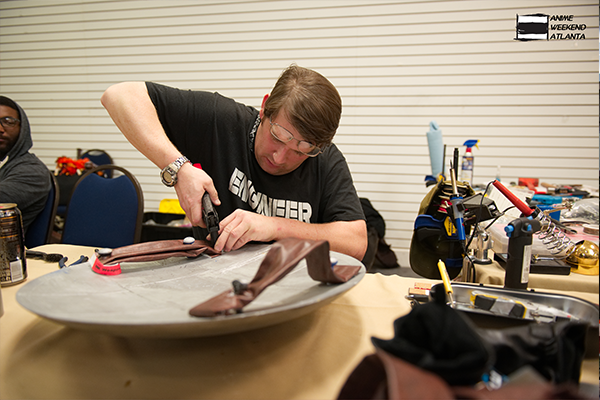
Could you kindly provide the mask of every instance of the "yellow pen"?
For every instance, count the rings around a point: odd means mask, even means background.
[[[438,266],[440,274],[442,278],[445,290],[448,296],[449,302],[449,304],[452,308],[454,305],[453,290],[452,288],[450,279],[444,262],[440,259],[438,262]]]

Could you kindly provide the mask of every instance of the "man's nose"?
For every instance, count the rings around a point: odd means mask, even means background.
[[[279,143],[277,149],[273,154],[273,161],[277,164],[283,164],[287,158],[287,152],[291,150],[288,148],[287,144],[283,143]]]

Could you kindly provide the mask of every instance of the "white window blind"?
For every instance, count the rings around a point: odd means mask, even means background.
[[[156,211],[162,198],[175,198],[175,192],[161,185],[157,168],[134,149],[118,131],[98,100],[110,84],[133,80],[149,80],[182,88],[216,91],[258,108],[263,95],[268,93],[281,71],[292,62],[324,73],[337,87],[343,99],[343,117],[335,142],[347,157],[359,195],[370,199],[386,220],[386,240],[399,255],[401,265],[408,266],[408,250],[420,201],[428,191],[423,178],[431,172],[426,136],[431,120],[439,123],[447,149],[446,160],[468,139],[476,139],[474,181],[483,184],[495,177],[499,166],[505,184],[525,176],[556,184],[581,184],[598,188],[598,123],[598,1],[338,1],[132,1],[18,0],[0,2],[0,92],[18,102],[27,111],[33,130],[34,152],[52,169],[58,156],[76,157],[77,149],[102,148],[111,154],[115,163],[132,171],[143,185],[146,211]],[[573,15],[573,24],[585,24],[584,39],[515,41],[518,14]],[[574,33],[568,30],[551,30],[548,35]]]

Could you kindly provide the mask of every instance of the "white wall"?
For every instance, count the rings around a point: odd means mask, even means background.
[[[398,252],[402,266],[408,266],[407,254],[419,203],[427,191],[423,179],[431,171],[425,134],[432,119],[441,126],[449,160],[454,147],[460,147],[466,139],[480,139],[480,150],[475,150],[475,184],[493,179],[500,164],[503,182],[515,181],[520,176],[536,177],[545,182],[598,186],[598,1],[378,1],[374,0],[270,1],[130,1],[20,0],[0,2],[0,92],[20,103],[28,113],[33,130],[34,152],[52,169],[58,156],[76,156],[76,149],[105,148],[117,163],[133,172],[143,185],[146,211],[157,211],[160,199],[176,197],[173,191],[161,186],[157,169],[122,138],[98,100],[110,84],[128,80],[150,80],[183,88],[213,90],[259,108],[261,97],[269,91],[281,71],[292,62],[320,71],[338,87],[344,102],[343,118],[335,141],[347,157],[360,196],[368,197],[387,220],[387,241]],[[573,23],[586,25],[585,40],[516,41],[516,15],[532,14],[573,15]]]

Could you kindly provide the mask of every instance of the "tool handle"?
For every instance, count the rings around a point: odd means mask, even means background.
[[[207,219],[214,215],[216,217],[216,213],[214,209],[214,206],[210,198],[210,197],[209,193],[205,191],[202,198],[202,204],[203,216],[204,220],[207,225],[207,229],[208,227],[208,221]],[[193,165],[195,168],[202,169],[202,167],[200,163],[194,163]]]
[[[205,192],[202,198],[203,217],[206,227],[209,232],[211,236],[211,241],[213,248],[218,236],[219,226],[219,220],[218,215],[213,205],[209,193]]]
[[[453,289],[452,288],[451,283],[445,264],[442,260],[438,260],[438,267],[444,286],[446,293],[453,293]]]
[[[211,200],[210,196],[206,191],[203,195],[202,200],[203,216],[207,229],[210,229],[212,225],[217,226],[219,223],[218,215]]]
[[[523,214],[526,216],[530,216],[534,211],[534,210],[530,208],[527,204],[522,201],[503,185],[496,179],[492,184]]]
[[[455,218],[455,222],[456,226],[457,234],[458,239],[462,242],[466,241],[466,231],[464,225],[464,220],[461,213],[460,217]]]
[[[212,212],[214,215],[214,209],[210,196],[206,191],[203,195],[202,200],[202,205],[203,213],[205,220]]]
[[[453,161],[454,159],[453,168],[454,170],[453,175],[455,180],[458,180],[458,168],[459,154],[459,150],[460,149],[456,148],[454,150],[454,156]]]
[[[450,170],[450,174],[453,191],[453,195],[451,196],[452,202],[452,208],[456,226],[457,234],[460,241],[463,242],[466,240],[466,234],[464,225],[463,212],[458,210],[457,203],[462,201],[462,198],[459,194],[458,190],[457,181],[454,173],[454,169],[451,165]]]
[[[450,169],[451,184],[452,184],[453,195],[457,197],[459,196],[457,184],[457,179],[456,179],[454,171],[455,171],[455,167],[451,166]]]

